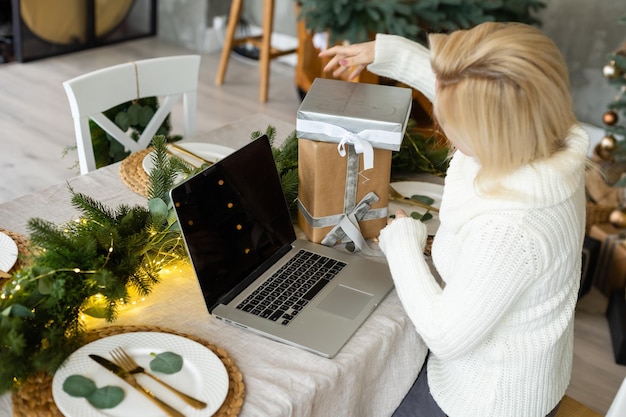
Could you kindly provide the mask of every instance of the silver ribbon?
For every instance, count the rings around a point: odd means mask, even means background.
[[[382,218],[386,218],[388,213],[387,207],[370,210],[371,205],[379,201],[379,197],[373,192],[369,193],[356,203],[359,157],[354,147],[348,146],[348,155],[345,190],[344,195],[344,212],[333,216],[314,217],[298,199],[298,206],[301,213],[309,224],[314,228],[334,226],[324,238],[321,243],[327,246],[333,246],[338,241],[353,241],[357,249],[369,256],[384,256],[381,250],[370,248],[363,237],[358,222],[361,221]]]
[[[307,132],[317,134],[322,134],[326,136],[339,139],[338,146],[338,152],[343,157],[346,155],[345,148],[346,143],[353,144],[357,153],[363,154],[364,162],[364,171],[373,168],[373,148],[372,143],[389,145],[383,148],[391,149],[398,144],[398,135],[401,133],[374,129],[365,129],[355,133],[333,124],[318,121],[297,119],[296,126],[298,132]]]
[[[369,209],[370,205],[378,201],[378,197],[374,192],[370,192],[350,211],[341,215],[342,218],[324,238],[321,243],[327,246],[333,246],[340,240],[345,242],[352,241],[357,249],[361,251],[366,255],[371,256],[385,256],[380,249],[373,249],[368,245],[363,237],[358,223]]]

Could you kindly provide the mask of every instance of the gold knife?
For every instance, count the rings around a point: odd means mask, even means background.
[[[196,159],[200,161],[205,164],[211,165],[214,163],[213,162],[206,159],[174,143],[169,143],[168,145],[174,149],[186,155]]]
[[[172,417],[186,417],[182,413],[176,410],[166,403],[158,398],[149,390],[138,383],[135,377],[111,361],[98,355],[90,354],[89,357],[96,362],[129,384],[142,394],[152,401],[162,410]]]

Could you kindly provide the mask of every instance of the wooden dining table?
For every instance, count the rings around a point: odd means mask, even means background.
[[[423,363],[427,350],[404,311],[395,289],[390,293],[336,356],[330,360],[300,349],[273,341],[240,328],[226,324],[209,314],[191,266],[186,265],[173,272],[165,273],[146,300],[122,313],[114,323],[94,319],[88,322],[88,329],[96,331],[115,326],[131,331],[136,328],[151,327],[170,330],[214,345],[226,353],[241,375],[243,401],[238,414],[243,417],[271,416],[324,417],[379,417],[390,416],[412,384]],[[70,203],[70,187],[77,192],[84,193],[110,207],[121,205],[147,205],[146,198],[130,188],[120,175],[121,164],[117,163],[71,179],[66,183],[58,184],[4,203],[0,205],[0,228],[28,237],[28,219],[40,218],[59,224],[75,219],[78,214]],[[264,131],[269,124],[277,128],[277,138],[284,138],[295,129],[295,123],[289,123],[258,114],[236,123],[219,128],[193,140],[239,148],[248,142],[252,131]],[[0,416],[12,416],[12,396],[6,393],[0,397]]]

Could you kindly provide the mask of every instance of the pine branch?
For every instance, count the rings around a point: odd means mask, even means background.
[[[69,188],[72,194],[71,204],[76,208],[83,212],[83,216],[97,223],[106,225],[116,224],[116,213],[100,202],[91,197],[81,193],[75,193],[73,189]],[[120,206],[119,210],[123,210],[125,206]]]

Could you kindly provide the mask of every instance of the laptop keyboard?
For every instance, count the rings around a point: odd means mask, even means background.
[[[321,289],[341,271],[346,263],[305,250],[300,250],[297,254],[270,277],[237,306],[236,308],[276,322],[286,325],[306,306]]]

